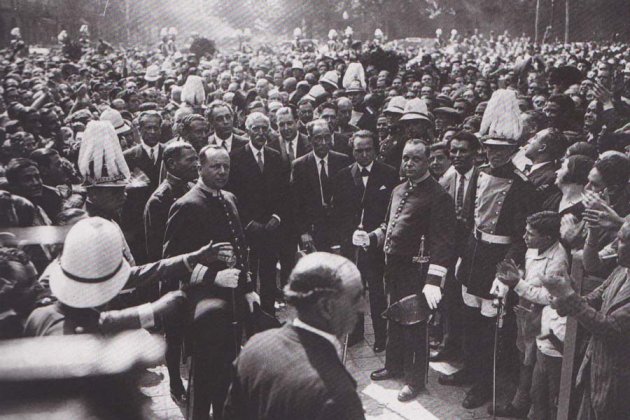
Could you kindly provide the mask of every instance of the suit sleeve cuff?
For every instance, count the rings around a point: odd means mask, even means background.
[[[154,314],[153,309],[151,303],[147,303],[142,305],[137,308],[140,324],[143,329],[147,329],[153,327],[155,324]]]
[[[428,275],[433,275],[439,277],[446,277],[448,271],[447,268],[436,264],[430,264],[428,270]]]
[[[192,271],[192,273],[190,279],[190,283],[193,284],[199,284],[203,282],[206,274],[209,268],[205,266],[200,264],[197,264]]]
[[[517,294],[517,295],[521,296],[525,293],[526,289],[526,284],[522,279],[518,281],[518,282],[514,288],[514,290]]]
[[[281,218],[276,214],[274,214],[270,217],[277,219],[278,222],[281,222]]]

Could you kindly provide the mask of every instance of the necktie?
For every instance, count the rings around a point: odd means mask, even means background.
[[[262,153],[263,152],[259,151],[257,153],[257,161],[259,168],[261,172],[261,174],[264,170],[264,164],[262,158]]]
[[[225,141],[222,142],[222,147],[227,151],[229,152],[227,144],[227,142]]]
[[[526,164],[524,168],[524,170],[523,172],[527,175],[529,175],[533,166],[532,164]]]
[[[330,189],[328,181],[329,181],[328,176],[326,170],[325,162],[322,158],[320,161],[320,180],[322,191],[322,198],[324,205],[328,205],[330,201]]]
[[[457,191],[456,202],[456,214],[459,218],[460,217],[462,212],[465,190],[465,178],[464,176],[460,174],[459,177],[459,183]]]
[[[153,164],[155,164],[155,155],[154,150],[152,147],[150,150],[150,158]]]
[[[363,168],[361,171],[361,176],[364,177],[368,177],[370,173],[367,169],[368,168]]]
[[[292,142],[288,142],[288,152],[289,160],[292,162],[295,158],[295,154],[293,148],[293,142],[291,141]]]

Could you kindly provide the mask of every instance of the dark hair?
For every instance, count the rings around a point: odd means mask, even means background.
[[[169,159],[177,159],[181,157],[183,150],[194,150],[193,146],[187,142],[183,141],[173,141],[166,146],[163,152],[163,161],[167,163]],[[205,120],[200,115],[201,120],[205,122]]]
[[[449,154],[449,148],[447,143],[443,142],[439,142],[437,143],[431,144],[429,148],[430,150],[430,154],[431,152],[442,151],[448,158]]]
[[[553,94],[547,99],[547,103],[551,102],[555,103],[559,105],[561,114],[564,116],[571,116],[575,109],[575,104],[571,97],[565,94]]]
[[[325,102],[318,106],[317,111],[319,115],[321,115],[325,109],[331,109],[335,111],[335,113],[336,115],[338,111],[338,107],[335,103],[331,102]]]
[[[9,263],[16,262],[25,266],[29,264],[30,260],[27,254],[23,251],[16,248],[0,247],[0,307],[7,307],[11,308],[11,304],[13,300],[16,284],[13,267]]]
[[[59,153],[57,150],[50,148],[40,148],[35,150],[30,154],[29,158],[35,162],[38,166],[47,167],[50,165],[51,160],[54,155],[58,155],[59,157]]]
[[[37,163],[30,159],[24,158],[12,158],[9,162],[5,170],[5,176],[7,180],[10,185],[14,185],[18,184],[18,178],[21,171],[25,169],[30,167],[34,167],[39,170]]]
[[[607,187],[617,186],[621,187],[625,187],[630,177],[630,161],[627,157],[618,155],[612,155],[596,161],[594,166],[601,175]]]
[[[583,155],[574,155],[566,158],[567,167],[568,171],[561,181],[568,184],[576,184],[584,186],[588,183],[588,175],[593,166],[594,166],[595,160]]]
[[[138,117],[137,119],[139,127],[143,125],[142,124],[143,119],[145,119],[149,117],[157,118],[158,119],[160,124],[161,124],[163,119],[161,114],[157,111],[152,109],[150,110],[146,110],[141,112]]]
[[[234,115],[233,109],[231,107],[227,102],[220,100],[215,100],[208,105],[206,110],[205,113],[205,117],[210,120],[212,119],[212,114],[216,108],[222,107],[226,107],[229,111],[231,115]]]
[[[315,101],[311,99],[304,97],[298,101],[297,107],[298,105],[298,109],[299,107],[305,104],[309,104],[314,107]]]
[[[526,220],[530,227],[542,235],[548,236],[555,240],[557,240],[560,236],[560,223],[561,217],[558,212],[550,211],[541,211],[528,216]]]
[[[85,210],[78,208],[69,208],[60,212],[56,217],[56,224],[60,226],[66,226],[70,220],[80,217],[85,216],[89,216]]]
[[[543,138],[544,143],[547,147],[547,152],[552,160],[557,160],[561,158],[565,153],[568,146],[568,141],[566,137],[560,130],[553,128],[548,128],[546,134]]]
[[[192,113],[194,114],[189,114],[183,117],[179,124],[180,128],[180,131],[183,135],[184,133],[188,134],[190,130],[193,122],[197,121],[201,121],[202,122],[207,123],[206,118],[201,115]]]
[[[202,166],[206,161],[207,157],[206,155],[208,150],[214,150],[225,151],[227,154],[227,150],[221,146],[216,144],[205,145],[200,151],[199,154],[199,161]]]
[[[462,127],[466,125],[466,124],[473,125],[475,130],[475,131],[479,131],[481,124],[482,119],[478,116],[474,115],[472,115],[465,118],[462,124]]]
[[[546,119],[545,114],[537,110],[529,110],[523,113],[523,115],[524,115],[532,120],[536,126],[536,128],[535,132],[537,132],[541,130],[544,126],[546,122]]]
[[[583,142],[578,142],[571,145],[567,149],[566,153],[567,157],[579,155],[585,156],[590,158],[594,161],[599,158],[598,152],[596,146],[588,142],[582,141]]]
[[[447,143],[447,147],[450,149],[451,144],[453,140],[463,141],[467,141],[472,151],[478,151],[481,146],[479,141],[475,135],[467,131],[462,130],[455,133],[452,137]]]
[[[371,140],[375,148],[376,146],[375,135],[369,130],[359,130],[352,134],[352,144],[354,148],[354,140],[357,138],[367,138],[371,139]]]
[[[328,124],[325,120],[321,119],[314,119],[306,124],[307,132],[309,137],[311,137],[313,133],[314,126],[319,124],[323,124],[327,127],[330,128]]]

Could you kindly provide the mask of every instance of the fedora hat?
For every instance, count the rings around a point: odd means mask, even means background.
[[[146,81],[151,82],[158,80],[160,77],[160,67],[157,65],[150,65],[146,70],[146,72],[144,78]]]
[[[114,128],[117,134],[123,134],[127,133],[131,131],[131,127],[127,124],[121,115],[119,111],[111,108],[106,108],[102,113],[100,117],[100,121],[109,121]]]
[[[70,230],[65,240],[62,255],[52,263],[50,271],[50,289],[60,302],[68,306],[76,308],[88,308],[101,306],[116,297],[127,282],[131,268],[123,254],[124,243],[121,230],[113,223],[100,217],[92,217],[78,221]]]
[[[425,101],[419,98],[413,98],[406,103],[404,108],[403,115],[400,120],[402,121],[415,120],[425,120],[431,122],[431,118],[429,116],[429,112]]]

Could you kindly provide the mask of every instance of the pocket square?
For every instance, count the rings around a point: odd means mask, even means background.
[[[382,186],[381,186],[379,190],[385,190],[386,188],[386,186],[384,185]]]

